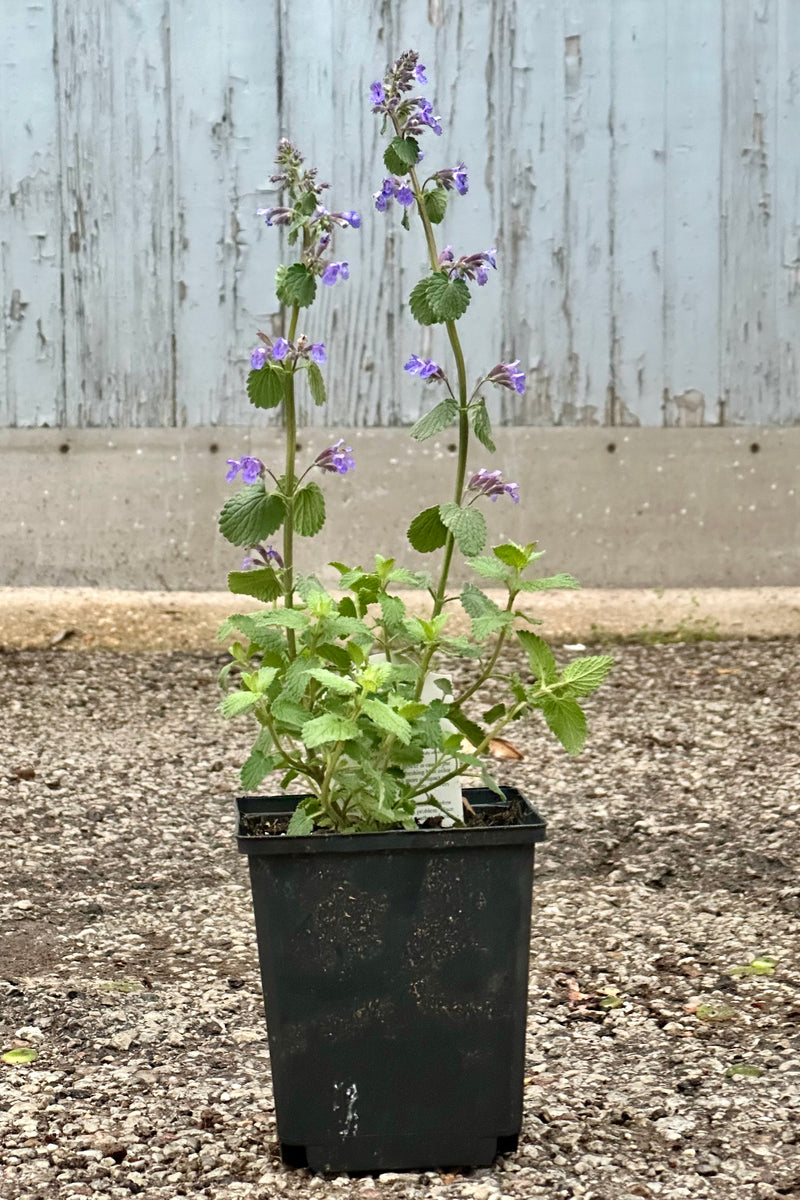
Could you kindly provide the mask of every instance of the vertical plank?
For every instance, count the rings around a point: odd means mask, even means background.
[[[778,65],[777,192],[776,218],[778,225],[779,276],[777,302],[777,317],[779,346],[780,392],[777,417],[780,424],[800,424],[800,156],[798,152],[800,129],[800,8],[794,0],[780,0],[778,7]]]
[[[169,85],[169,0],[144,0],[136,6],[105,0],[56,0],[57,90],[60,118],[62,252],[64,261],[65,363],[65,423],[77,426],[174,425],[172,262],[173,219]]]
[[[719,420],[720,237],[719,228],[721,206],[720,151],[722,132],[722,58],[723,0],[707,0],[699,11],[696,0],[675,0],[668,8],[666,92],[665,277],[664,332],[664,424],[678,426],[713,424]]]
[[[58,144],[53,65],[53,28],[51,7],[41,2],[7,5],[0,28],[0,101],[3,110],[0,125],[0,281],[3,317],[0,323],[0,426],[57,424],[62,407],[61,345],[62,341],[61,292],[61,252],[58,217]]]
[[[612,328],[611,332],[612,368],[609,421],[616,425],[661,424],[663,373],[664,227],[666,6],[655,6],[647,0],[613,0],[612,87],[613,91],[612,170]]]
[[[723,51],[723,121],[721,147],[722,207],[721,220],[721,381],[725,423],[777,423],[780,389],[780,362],[776,316],[778,237],[775,217],[777,129],[777,0],[741,0],[740,4],[724,6]]]
[[[610,256],[613,234],[611,201],[614,182],[611,172],[610,138],[611,106],[611,20],[609,6],[585,0],[563,0],[565,127],[565,179],[564,184],[562,309],[567,326],[567,354],[563,369],[563,403],[561,424],[595,425],[604,423],[603,407],[611,380],[612,361],[611,348],[612,330],[610,306],[611,286]]]
[[[209,7],[199,25],[196,5],[189,0],[170,0],[171,25],[170,58],[175,159],[175,352],[177,424],[245,424],[264,419],[248,403],[244,385],[257,329],[274,329],[279,313],[273,284],[279,249],[275,231],[267,229],[255,209],[273,203],[274,185],[270,184],[278,135],[279,18],[277,4],[256,6],[251,0],[233,0]]]
[[[525,395],[502,391],[496,404],[504,423],[549,425],[562,418],[563,365],[567,354],[567,329],[562,302],[564,187],[565,183],[564,122],[564,44],[561,14],[557,6],[546,2],[506,4],[499,0],[493,5],[487,77],[492,127],[492,158],[486,178],[492,188],[492,215],[498,227],[498,244],[503,251],[500,280],[500,341],[493,361],[518,359],[528,378]]]

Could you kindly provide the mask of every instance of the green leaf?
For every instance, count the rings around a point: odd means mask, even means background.
[[[493,442],[491,424],[484,401],[481,397],[478,402],[470,406],[469,413],[473,430],[477,438],[490,453],[495,453],[496,449],[495,443]]]
[[[228,588],[232,593],[251,596],[265,602],[274,601],[281,593],[281,587],[273,568],[258,568],[245,571],[232,572],[228,573]]]
[[[481,727],[471,720],[456,706],[451,706],[448,711],[448,719],[469,741],[476,748],[481,745],[486,736],[485,731]]]
[[[495,602],[472,584],[467,583],[463,588],[460,598],[462,606],[472,619],[472,632],[474,637],[479,640],[483,640],[509,625],[513,622],[513,614],[506,610],[501,610]]]
[[[357,738],[359,734],[358,726],[354,720],[332,713],[326,713],[307,722],[302,731],[301,738],[307,748],[313,748],[320,745],[333,742],[344,741]]]
[[[423,199],[428,217],[432,224],[436,224],[441,223],[445,216],[448,200],[447,192],[442,186],[438,186],[423,193]]]
[[[484,577],[499,580],[506,580],[509,574],[505,566],[500,562],[493,558],[486,556],[479,556],[467,558],[467,564],[480,575]]]
[[[485,518],[477,508],[471,507],[465,508],[453,503],[439,505],[439,516],[445,527],[451,531],[462,554],[469,556],[478,555],[485,544],[487,534]]]
[[[444,546],[447,536],[447,529],[440,516],[439,506],[434,506],[423,511],[415,517],[408,529],[407,534],[411,546],[420,553],[430,553]]]
[[[1,1057],[3,1062],[12,1065],[26,1065],[33,1062],[38,1058],[38,1054],[37,1050],[31,1047],[17,1047],[4,1052]]]
[[[546,684],[551,684],[556,680],[558,672],[554,656],[548,644],[539,636],[531,632],[517,630],[517,637],[528,655],[531,671],[537,680]]]
[[[296,532],[302,536],[313,536],[321,530],[325,522],[325,503],[323,494],[319,486],[314,482],[310,482],[296,493],[294,499],[294,519]]]
[[[411,430],[411,437],[417,440],[422,441],[435,435],[454,423],[458,417],[458,403],[453,399],[449,397],[440,402],[436,407],[419,419]]]
[[[587,736],[586,719],[584,712],[575,700],[548,698],[541,705],[542,712],[549,727],[570,755],[576,755],[582,750]]]
[[[242,547],[254,547],[275,532],[283,522],[285,515],[285,505],[283,499],[276,494],[269,495],[261,482],[246,487],[228,499],[222,509],[219,519],[219,528],[224,537],[234,545]]]
[[[303,612],[297,609],[281,608],[276,610],[260,614],[261,624],[278,626],[300,630],[305,629],[309,623],[309,617]]]
[[[530,560],[525,548],[513,542],[509,542],[493,547],[493,554],[504,564],[519,570],[524,569],[528,564]]]
[[[261,369],[251,370],[248,375],[246,386],[248,396],[252,405],[260,409],[271,409],[279,406],[285,398],[285,387],[288,375],[281,367],[273,365],[268,362]]]
[[[349,671],[351,664],[351,660],[345,648],[331,643],[323,643],[317,647],[317,652],[320,657],[334,665],[340,672],[345,674]]]
[[[318,202],[316,195],[312,192],[309,192],[299,198],[295,205],[295,211],[304,216],[308,216],[315,212]]]
[[[567,573],[560,573],[553,576],[532,580],[522,581],[519,586],[521,591],[531,592],[554,589],[580,589],[580,584],[574,577]]]
[[[389,172],[395,175],[402,176],[408,173],[409,168],[413,167],[419,159],[419,144],[413,137],[403,138],[398,136],[394,138],[384,152],[384,162]]]
[[[492,724],[498,720],[506,714],[506,707],[504,703],[500,702],[489,709],[482,714],[484,721],[488,724]]]
[[[423,325],[431,325],[437,323],[438,319],[431,306],[428,297],[428,293],[431,283],[435,276],[431,275],[425,277],[416,284],[409,297],[409,305],[412,315],[417,322]]]
[[[289,266],[279,266],[276,276],[276,293],[280,302],[288,307],[298,306],[307,307],[313,303],[316,293],[317,284],[315,276],[304,264],[297,262]]]
[[[314,826],[313,818],[309,815],[301,805],[298,805],[291,818],[287,830],[287,836],[306,836],[312,833]]]
[[[347,695],[352,694],[358,690],[358,685],[350,677],[340,675],[325,668],[310,668],[308,674],[327,689],[341,695]]]
[[[265,777],[275,767],[275,760],[255,749],[240,768],[240,780],[243,788],[249,792],[257,789]]]
[[[381,609],[382,621],[389,635],[393,636],[402,633],[404,628],[404,619],[406,611],[406,606],[400,597],[391,595],[384,592],[380,594],[379,600]]]
[[[263,694],[267,692],[277,673],[276,667],[261,667],[258,671],[250,673],[243,674],[241,678],[243,683],[248,690],[258,694]]]
[[[302,728],[311,718],[310,713],[298,703],[287,698],[285,693],[278,696],[270,705],[270,716],[282,726],[288,726],[298,730]]]
[[[371,697],[363,700],[362,712],[382,730],[395,736],[404,744],[408,744],[411,737],[411,726],[400,714],[382,701]]]
[[[430,276],[426,297],[427,302],[434,315],[436,322],[440,323],[457,320],[468,308],[470,301],[470,293],[466,282],[460,278],[450,279],[445,272],[436,272]]]
[[[569,683],[569,688],[565,694],[574,697],[589,696],[600,686],[608,674],[613,664],[613,659],[609,656],[589,656],[573,660],[564,668],[559,683],[564,684]]]
[[[316,406],[321,406],[325,404],[327,398],[325,385],[322,373],[319,366],[316,362],[310,361],[308,365],[308,381],[310,390]]]
[[[253,708],[261,698],[258,694],[250,691],[237,691],[226,696],[219,705],[219,710],[223,717],[230,718],[241,714]]]

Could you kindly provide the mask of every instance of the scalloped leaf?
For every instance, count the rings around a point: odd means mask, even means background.
[[[430,553],[444,546],[447,538],[447,528],[440,517],[439,506],[434,506],[423,511],[415,517],[408,529],[407,536],[412,547],[420,553]]]
[[[257,545],[276,531],[282,525],[285,515],[285,503],[279,495],[266,493],[262,482],[245,487],[227,500],[219,516],[219,528],[224,537],[235,546],[250,547]]]

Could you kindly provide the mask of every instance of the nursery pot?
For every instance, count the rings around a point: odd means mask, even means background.
[[[281,1152],[285,1163],[318,1171],[347,1172],[489,1165],[498,1154],[515,1150],[521,1123],[534,843],[545,838],[545,823],[515,788],[504,788],[504,801],[487,788],[464,790],[473,809],[497,822],[478,826],[294,837],[260,832],[266,820],[291,816],[297,797],[240,798],[238,848],[248,856]]]

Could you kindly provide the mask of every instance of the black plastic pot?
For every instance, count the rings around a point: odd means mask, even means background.
[[[251,817],[291,815],[296,797],[240,798],[238,849],[248,855],[267,1022],[278,1129],[284,1163],[320,1171],[348,1172],[483,1165],[516,1148],[521,1119],[534,843],[545,838],[545,823],[516,790],[507,788],[505,807],[489,789],[464,791],[475,811],[508,815],[519,806],[522,816],[510,823],[476,827],[292,838],[248,835]]]

